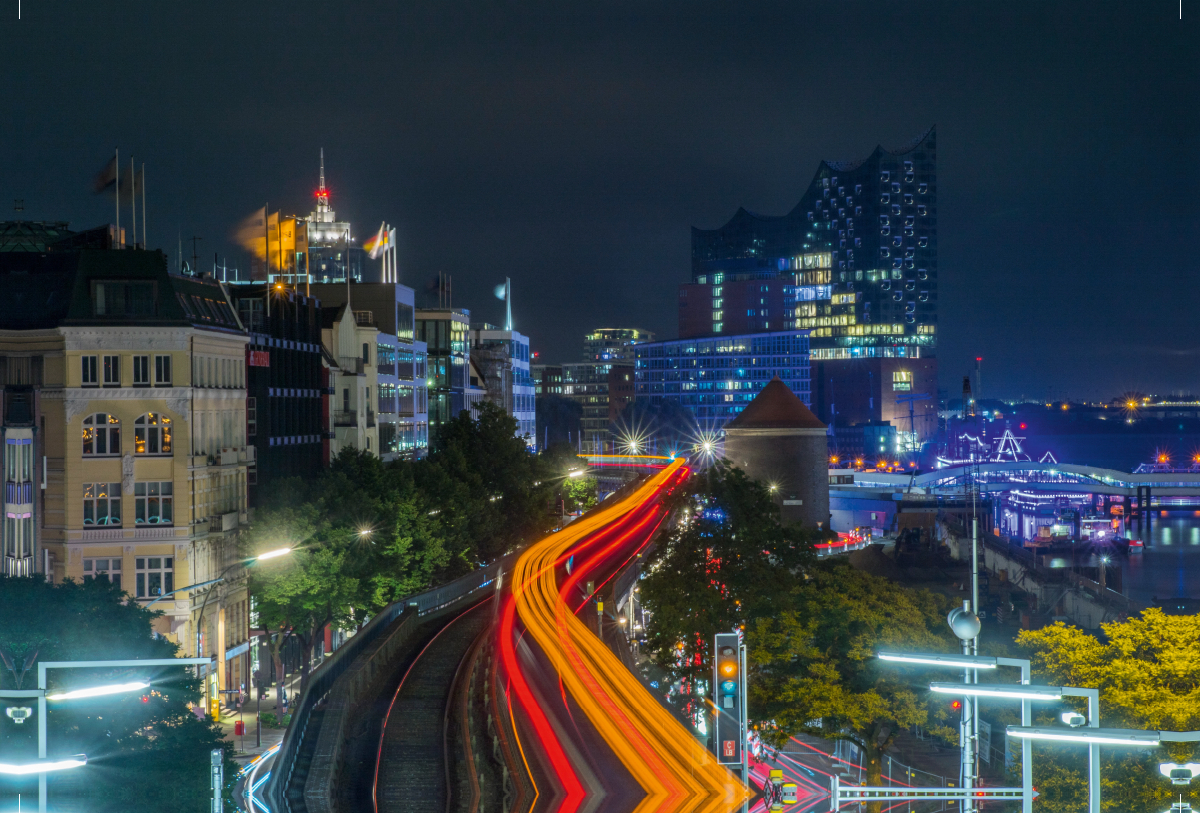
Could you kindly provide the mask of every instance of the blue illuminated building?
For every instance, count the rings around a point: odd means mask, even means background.
[[[740,208],[725,225],[712,230],[692,229],[692,280],[679,290],[680,336],[689,337],[744,334],[782,328],[811,330],[813,362],[876,358],[926,358],[935,356],[937,317],[937,209],[936,134],[933,128],[898,151],[878,147],[864,160],[849,162],[822,161],[807,190],[793,209],[781,216],[765,216]]]
[[[717,429],[741,412],[774,376],[778,376],[807,406],[810,402],[809,330],[788,330],[774,332],[645,343],[636,346],[635,386],[637,399],[656,404],[664,400],[675,401],[690,410],[704,429]]]

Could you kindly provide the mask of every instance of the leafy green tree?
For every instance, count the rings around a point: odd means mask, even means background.
[[[803,581],[802,568],[814,562],[813,544],[822,538],[814,531],[780,523],[778,509],[762,485],[748,478],[741,470],[721,464],[694,475],[672,497],[671,507],[680,520],[647,557],[646,575],[641,584],[642,605],[653,614],[645,651],[660,665],[676,675],[706,679],[712,636],[773,613]]]
[[[226,805],[231,805],[237,766],[232,759],[232,745],[222,740],[219,726],[194,714],[188,706],[201,703],[201,687],[189,667],[49,670],[48,679],[51,690],[141,680],[152,682],[145,692],[50,703],[47,721],[50,756],[84,753],[89,757],[89,765],[50,778],[51,803],[66,807],[86,799],[87,810],[108,813],[152,809],[202,812],[209,809],[209,754],[214,748],[225,751]],[[180,646],[152,633],[151,622],[159,613],[145,610],[106,580],[67,581],[55,587],[38,578],[0,578],[0,649],[18,674],[26,661],[36,670],[37,661],[176,658]],[[37,722],[35,718],[20,726],[2,717],[0,737],[5,755],[18,758],[37,758]],[[0,685],[15,689],[18,675],[7,668],[0,670]],[[36,778],[12,790],[36,795]],[[26,677],[25,689],[35,683]]]
[[[923,676],[880,663],[875,656],[879,650],[953,651],[954,646],[945,623],[945,599],[928,591],[908,589],[854,569],[842,559],[806,567],[803,581],[772,614],[755,617],[747,627],[750,711],[765,742],[780,747],[789,737],[801,732],[829,738],[851,740],[864,751],[867,784],[879,784],[884,756],[900,731],[918,725],[945,739],[957,741],[957,730],[948,726],[941,709],[931,715]]]
[[[778,747],[797,732],[853,740],[866,752],[868,775],[877,780],[884,755],[902,729],[918,724],[943,736],[956,735],[930,712],[918,675],[879,667],[874,654],[879,648],[954,650],[944,619],[943,601],[930,592],[908,590],[850,568],[845,562],[816,562],[811,547],[829,534],[780,523],[778,509],[763,486],[724,463],[692,477],[674,506],[681,521],[649,557],[647,574],[640,585],[643,604],[651,612],[647,653],[676,678],[688,677],[707,683],[711,675],[711,643],[714,634],[744,627],[748,650],[750,718],[765,742]]]
[[[1098,688],[1100,693],[1101,723],[1104,727],[1181,731],[1200,729],[1200,685],[1197,681],[1197,657],[1200,652],[1200,616],[1167,615],[1155,607],[1134,618],[1102,624],[1103,639],[1061,622],[1033,631],[1022,631],[1016,641],[1029,653],[1036,675],[1050,684]],[[1102,748],[1102,799],[1105,809],[1125,811],[1158,811],[1174,797],[1170,787],[1157,771],[1159,761],[1195,762],[1195,743],[1163,743],[1164,751],[1124,753]],[[1051,782],[1055,798],[1046,800],[1048,812],[1073,810],[1086,802],[1086,772],[1077,749],[1056,748],[1035,761],[1035,783]]]

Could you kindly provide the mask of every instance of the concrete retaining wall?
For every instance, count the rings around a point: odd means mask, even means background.
[[[1003,571],[1010,583],[1035,597],[1040,612],[1063,616],[1084,629],[1095,629],[1105,622],[1115,620],[1125,613],[1136,613],[1140,608],[1124,595],[1100,586],[1097,582],[1074,573],[1038,566],[1033,556],[1025,550],[1015,551],[987,535],[979,539],[979,568],[996,575]],[[970,562],[971,554],[970,538],[947,522],[938,522],[939,532],[955,560]]]

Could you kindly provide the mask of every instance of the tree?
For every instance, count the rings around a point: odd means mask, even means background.
[[[232,759],[232,744],[223,741],[218,725],[193,713],[188,706],[201,703],[200,684],[189,667],[49,670],[47,677],[52,689],[144,680],[152,683],[147,691],[50,704],[47,720],[49,752],[53,755],[86,753],[89,766],[57,775],[50,782],[52,802],[65,807],[86,800],[87,809],[104,813],[155,808],[199,812],[208,810],[210,750],[221,749],[225,751],[226,805],[232,805],[237,766]],[[27,658],[31,664],[51,660],[109,660],[169,658],[178,656],[180,646],[152,633],[151,621],[162,613],[147,611],[105,579],[50,585],[41,578],[0,578],[0,648],[18,672]],[[37,758],[37,721],[33,718],[20,727],[5,719],[4,753],[13,757]],[[13,689],[18,681],[12,669],[0,670],[0,685]],[[36,776],[20,792],[36,793]]]
[[[766,743],[779,746],[799,732],[855,742],[864,752],[868,785],[879,785],[884,756],[901,730],[918,725],[947,740],[957,740],[957,732],[946,725],[944,708],[930,714],[925,677],[879,663],[875,653],[882,650],[952,651],[953,645],[945,620],[945,599],[928,591],[907,589],[880,578],[856,570],[843,560],[821,562],[805,569],[805,580],[774,613],[757,617],[747,627],[750,711]]]
[[[692,478],[673,506],[682,520],[648,558],[648,573],[640,585],[643,604],[650,613],[647,653],[674,677],[707,683],[711,674],[711,643],[714,634],[743,626],[747,635],[750,720],[768,745],[780,746],[798,732],[852,740],[866,752],[869,778],[878,780],[883,756],[901,729],[918,724],[946,736],[955,734],[932,717],[914,674],[879,668],[873,653],[884,647],[953,651],[940,598],[929,592],[908,590],[850,568],[846,563],[816,562],[811,547],[830,534],[780,523],[778,509],[763,486],[723,462]]]
[[[721,464],[694,475],[668,501],[679,522],[647,557],[646,573],[641,585],[642,604],[652,615],[645,651],[662,667],[678,676],[703,680],[707,678],[712,635],[773,613],[802,582],[801,568],[813,562],[813,543],[822,538],[817,532],[779,523],[779,511],[764,488],[737,469]]]
[[[1027,650],[1037,676],[1051,684],[1098,688],[1103,727],[1182,731],[1200,729],[1200,686],[1195,679],[1200,648],[1200,616],[1168,615],[1153,607],[1130,619],[1102,624],[1104,640],[1060,622],[1038,630],[1021,632],[1016,642]],[[1157,762],[1166,760],[1163,753],[1118,753],[1104,748],[1102,754],[1102,797],[1105,808],[1125,811],[1158,810],[1173,797],[1168,786],[1157,772]],[[1086,797],[1085,774],[1077,765],[1079,753],[1060,749],[1035,761],[1035,783],[1052,781],[1059,810],[1076,809]],[[1194,761],[1195,743],[1163,743],[1172,762]]]

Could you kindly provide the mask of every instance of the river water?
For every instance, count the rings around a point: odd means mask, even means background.
[[[1130,532],[1131,536],[1140,537],[1145,544],[1144,553],[1127,556],[1116,556],[1114,562],[1122,568],[1123,592],[1139,604],[1152,604],[1157,599],[1184,597],[1200,598],[1200,510],[1156,511],[1150,523],[1149,533],[1134,524]]]

